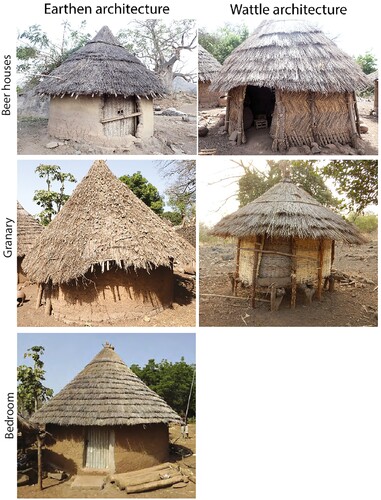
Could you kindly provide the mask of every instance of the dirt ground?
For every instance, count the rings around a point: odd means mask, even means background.
[[[158,154],[166,155],[183,154],[197,154],[197,96],[190,94],[179,93],[169,98],[156,99],[154,105],[162,110],[155,111],[154,122],[154,137],[145,140],[137,139],[122,148],[114,148],[102,147],[72,140],[61,141],[49,135],[47,131],[48,119],[23,117],[18,119],[18,155],[59,155],[104,154],[131,154],[136,155],[147,154],[151,155]],[[168,108],[173,108],[187,114],[182,116],[166,116],[159,113]],[[45,147],[50,143],[56,143],[57,147],[49,148]]]
[[[153,316],[145,316],[139,320],[135,320],[114,322],[105,321],[96,326],[131,326],[154,327],[178,327],[195,326],[196,322],[196,304],[195,277],[177,272],[175,275],[175,299],[172,307],[164,310]],[[54,314],[50,316],[46,315],[42,305],[37,311],[35,308],[37,297],[37,285],[26,283],[22,289],[26,295],[26,299],[23,305],[17,308],[17,323],[19,327],[39,327],[74,326],[74,324],[68,324],[55,318]],[[21,283],[18,288],[22,287]]]
[[[196,484],[190,480],[185,487],[179,488],[170,487],[159,489],[149,492],[131,494],[127,495],[125,491],[118,489],[116,485],[112,484],[108,481],[103,489],[98,491],[81,489],[81,490],[70,489],[72,484],[74,477],[60,482],[56,480],[48,478],[43,480],[43,490],[40,492],[37,485],[21,486],[17,488],[17,494],[18,498],[127,498],[195,498],[196,494]],[[182,439],[179,426],[170,427],[170,442],[176,444],[177,454],[171,454],[169,461],[183,470],[187,476],[192,476],[195,481],[196,475],[196,424],[189,424],[189,439]],[[185,457],[181,456],[181,453],[185,453]]]
[[[305,305],[305,298],[298,293],[296,309],[290,310],[290,296],[286,295],[278,311],[270,312],[268,303],[257,302],[255,310],[249,304],[249,289],[238,289],[238,298],[224,298],[215,295],[232,296],[231,284],[227,274],[234,271],[235,243],[207,244],[200,245],[199,257],[200,265],[200,293],[199,320],[200,326],[275,326],[377,326],[377,299],[378,295],[377,284],[377,232],[367,237],[368,242],[360,246],[337,243],[335,255],[334,269],[353,278],[353,284],[341,284],[335,281],[335,292],[324,291],[320,302],[315,298],[310,306]],[[247,300],[240,299],[245,296]]]
[[[206,137],[199,137],[199,153],[204,154],[229,155],[246,155],[250,154],[269,155],[284,155],[284,153],[272,151],[272,139],[269,134],[269,129],[261,129],[257,130],[253,127],[246,130],[247,142],[239,146],[234,142],[229,141],[227,134],[223,131],[223,127],[225,112],[225,108],[215,108],[210,110],[202,110],[199,114],[199,123],[207,126],[209,131]],[[373,108],[373,99],[358,98],[358,107],[361,123],[368,127],[368,131],[361,135],[361,154],[374,155],[378,154],[378,118],[370,114]],[[314,156],[325,155],[348,155],[359,154],[352,147],[337,145],[331,148],[321,148],[320,153],[315,153]],[[298,148],[291,148],[286,154],[294,155],[303,154],[313,154]]]

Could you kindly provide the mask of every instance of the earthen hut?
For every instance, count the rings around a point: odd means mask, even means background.
[[[45,298],[46,310],[64,321],[82,324],[91,324],[116,320],[132,319],[151,314],[171,306],[173,301],[174,285],[173,267],[176,263],[182,266],[194,266],[195,249],[182,238],[139,199],[135,196],[129,188],[113,175],[104,161],[95,161],[88,173],[77,186],[70,198],[58,214],[42,233],[33,249],[24,260],[23,268],[32,279],[38,283]]]
[[[225,61],[212,86],[212,90],[228,91],[228,97],[225,127],[232,141],[235,137],[238,144],[246,142],[247,129],[251,127],[255,130],[265,128],[273,139],[272,146],[273,151],[284,151],[293,146],[313,145],[324,146],[331,143],[350,144],[357,148],[360,133],[355,91],[365,84],[365,75],[353,59],[342,51],[320,29],[305,21],[299,20],[271,20],[263,21],[250,37],[237,47]]]
[[[27,278],[22,268],[22,264],[23,260],[35,243],[43,228],[36,219],[23,208],[21,204],[17,201],[17,269],[18,283],[24,282]]]
[[[128,135],[144,138],[151,137],[154,131],[153,97],[165,94],[163,86],[155,74],[146,68],[135,56],[130,54],[113,35],[108,27],[104,26],[92,40],[72,54],[57,68],[50,73],[36,88],[37,94],[50,96],[48,132],[55,137],[63,139],[83,139],[102,145],[124,145]]]
[[[167,460],[169,452],[169,441],[168,424],[173,423],[180,423],[181,419],[160,396],[146,386],[126,365],[111,345],[107,344],[82,371],[57,394],[32,416],[31,422],[44,426],[53,438],[46,441],[43,459],[70,473],[91,472],[126,472],[156,465]]]
[[[211,108],[219,105],[220,95],[219,91],[212,91],[210,88],[211,82],[221,68],[221,64],[205,49],[200,45],[198,45],[198,99],[200,108]]]
[[[236,264],[233,276],[233,288],[236,293],[238,282],[251,287],[252,303],[255,307],[256,294],[271,294],[271,304],[274,309],[276,296],[282,297],[287,289],[291,289],[291,307],[295,307],[297,288],[303,289],[308,300],[314,295],[320,300],[325,282],[333,291],[332,267],[335,255],[335,241],[358,244],[362,243],[363,239],[355,227],[347,222],[340,216],[322,205],[304,190],[291,182],[286,176],[283,181],[275,185],[257,199],[224,218],[213,227],[212,232],[217,236],[237,238]]]

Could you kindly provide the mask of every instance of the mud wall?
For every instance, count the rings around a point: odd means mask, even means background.
[[[65,284],[46,291],[46,297],[51,299],[52,309],[52,314],[63,321],[85,325],[95,323],[107,322],[125,319],[135,319],[147,315],[152,315],[172,305],[174,289],[173,273],[171,269],[163,266],[153,270],[149,273],[142,269],[135,270],[130,268],[126,271],[119,268],[101,271],[98,267],[92,273],[88,272],[82,281]]]
[[[47,438],[43,452],[43,462],[50,462],[66,472],[71,474],[75,474],[83,467],[84,459],[85,428],[80,426],[61,426],[50,424],[47,425],[47,431],[53,436]]]
[[[142,113],[138,118],[138,124],[136,132],[136,137],[143,139],[151,137],[154,135],[154,119],[153,104],[153,100],[142,97],[142,98],[137,100],[137,110]]]
[[[199,107],[204,108],[210,108],[217,107],[219,104],[220,93],[216,91],[210,91],[210,82],[202,82],[198,81],[198,97]]]

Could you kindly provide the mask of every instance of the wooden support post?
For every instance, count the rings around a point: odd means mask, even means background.
[[[230,119],[229,121],[230,106],[230,96],[228,91],[227,99],[225,117],[225,121],[224,128],[225,132],[229,132],[230,134],[229,128]]]
[[[319,258],[318,269],[318,283],[317,294],[317,298],[319,301],[321,300],[323,284],[322,272],[323,268],[323,240],[319,240],[319,247],[318,254]]]
[[[270,287],[270,311],[272,312],[276,310],[276,288],[275,284],[272,284]]]
[[[42,479],[42,440],[40,435],[38,432],[37,437],[37,443],[38,447],[37,452],[37,456],[38,476],[38,486],[39,490],[43,490]]]
[[[358,139],[360,135],[358,130],[357,129],[355,116],[354,103],[352,94],[348,92],[347,95],[347,104],[351,127],[351,143],[352,147],[357,148],[358,146]]]
[[[331,247],[331,267],[330,271],[332,272],[332,267],[334,262],[335,256],[335,240],[332,240]]]
[[[41,301],[43,292],[43,287],[42,283],[39,283],[38,287],[37,296],[36,302],[35,309],[39,309],[40,305],[41,305]]]
[[[296,305],[296,296],[297,292],[296,273],[297,264],[296,255],[296,245],[295,240],[292,236],[291,239],[291,255],[292,253],[291,262],[291,300],[290,307],[291,309],[295,309]]]
[[[360,124],[360,119],[358,109],[356,95],[354,91],[352,94],[352,96],[353,102],[355,115],[355,119],[356,129],[359,137],[361,137]]]
[[[236,253],[236,258],[235,267],[234,280],[233,293],[236,297],[237,293],[237,285],[239,277],[240,256],[240,244],[241,240],[239,239],[238,238]]]
[[[328,279],[329,283],[329,289],[328,287],[329,292],[333,292],[335,288],[335,280],[333,275],[330,275]]]
[[[251,301],[252,307],[254,310],[255,306],[256,284],[257,278],[257,272],[258,260],[259,252],[255,252],[254,255],[253,263],[252,276],[252,292]],[[256,243],[256,237],[255,239],[254,246]]]
[[[373,111],[375,116],[378,116],[378,79],[374,81],[374,109]]]

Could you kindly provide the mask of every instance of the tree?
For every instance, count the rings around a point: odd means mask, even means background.
[[[30,416],[41,407],[44,402],[50,399],[53,395],[53,390],[43,385],[45,378],[44,364],[41,358],[45,350],[43,346],[33,346],[24,353],[24,358],[32,358],[33,362],[33,366],[21,365],[17,367],[17,377],[18,385],[17,389],[18,405],[18,411],[23,414]]]
[[[187,364],[182,356],[181,361],[173,363],[163,359],[159,364],[154,359],[150,359],[143,368],[135,364],[129,367],[140,379],[159,395],[179,414],[185,415],[189,403],[188,417],[194,417],[196,413],[195,396],[195,366]]]
[[[339,193],[345,196],[347,200],[342,203],[343,208],[360,213],[369,205],[378,204],[378,164],[377,160],[333,160],[323,167],[323,171],[324,175],[333,179]]]
[[[56,44],[51,41],[40,25],[34,24],[18,35],[18,44],[16,50],[16,55],[18,62],[17,69],[18,73],[23,75],[23,83],[28,86],[34,86],[39,82],[40,77],[48,74],[62,63],[73,52],[85,44],[90,38],[90,34],[86,31],[86,21],[82,21],[78,29],[74,29],[68,21],[63,21],[62,26],[62,34],[60,43]]]
[[[301,187],[322,204],[329,207],[334,208],[339,206],[340,201],[333,197],[331,192],[324,183],[323,175],[318,169],[314,160],[298,160],[292,161],[282,160],[278,161],[271,160],[267,161],[268,169],[264,172],[256,168],[252,163],[247,165],[242,162],[238,162],[244,170],[244,174],[239,180],[239,189],[237,197],[240,203],[240,206],[244,206],[260,196],[274,185],[281,181],[285,175],[289,175],[292,182]]]
[[[164,212],[164,202],[158,191],[156,187],[152,184],[151,184],[139,171],[131,175],[125,175],[120,177],[120,180],[130,188],[132,192],[157,214],[160,215]]]
[[[204,48],[218,60],[222,64],[235,48],[241,44],[249,36],[249,32],[247,26],[243,24],[237,25],[233,25],[226,22],[222,27],[218,28],[215,32],[209,33],[204,29],[200,27],[198,38],[200,45]]]
[[[170,160],[168,161],[160,162],[161,167],[164,177],[170,179],[171,183],[165,192],[168,197],[168,204],[173,210],[171,217],[176,220],[180,220],[180,223],[184,223],[185,219],[194,217],[195,213],[196,193],[196,160]]]
[[[365,74],[370,74],[377,70],[377,60],[375,56],[370,52],[369,51],[364,54],[365,55],[360,55],[356,58],[356,62],[360,65]]]
[[[39,220],[42,225],[48,225],[52,219],[61,209],[69,198],[69,195],[65,194],[65,182],[77,182],[73,175],[70,173],[61,172],[61,167],[57,165],[49,165],[41,164],[36,168],[35,172],[38,173],[39,177],[45,179],[47,186],[47,190],[36,190],[33,199],[43,210],[38,215]],[[53,191],[52,188],[54,182],[59,182],[59,191]]]
[[[180,77],[188,81],[194,81],[196,77],[196,70],[185,73],[181,71],[181,53],[184,51],[193,51],[197,46],[196,40],[197,36],[194,20],[184,20],[172,21],[169,25],[160,19],[148,19],[144,20],[138,20],[133,22],[132,28],[121,30],[118,34],[118,38],[125,47],[130,51],[134,52],[136,56],[158,75],[167,91],[172,94],[173,88],[173,78]]]

